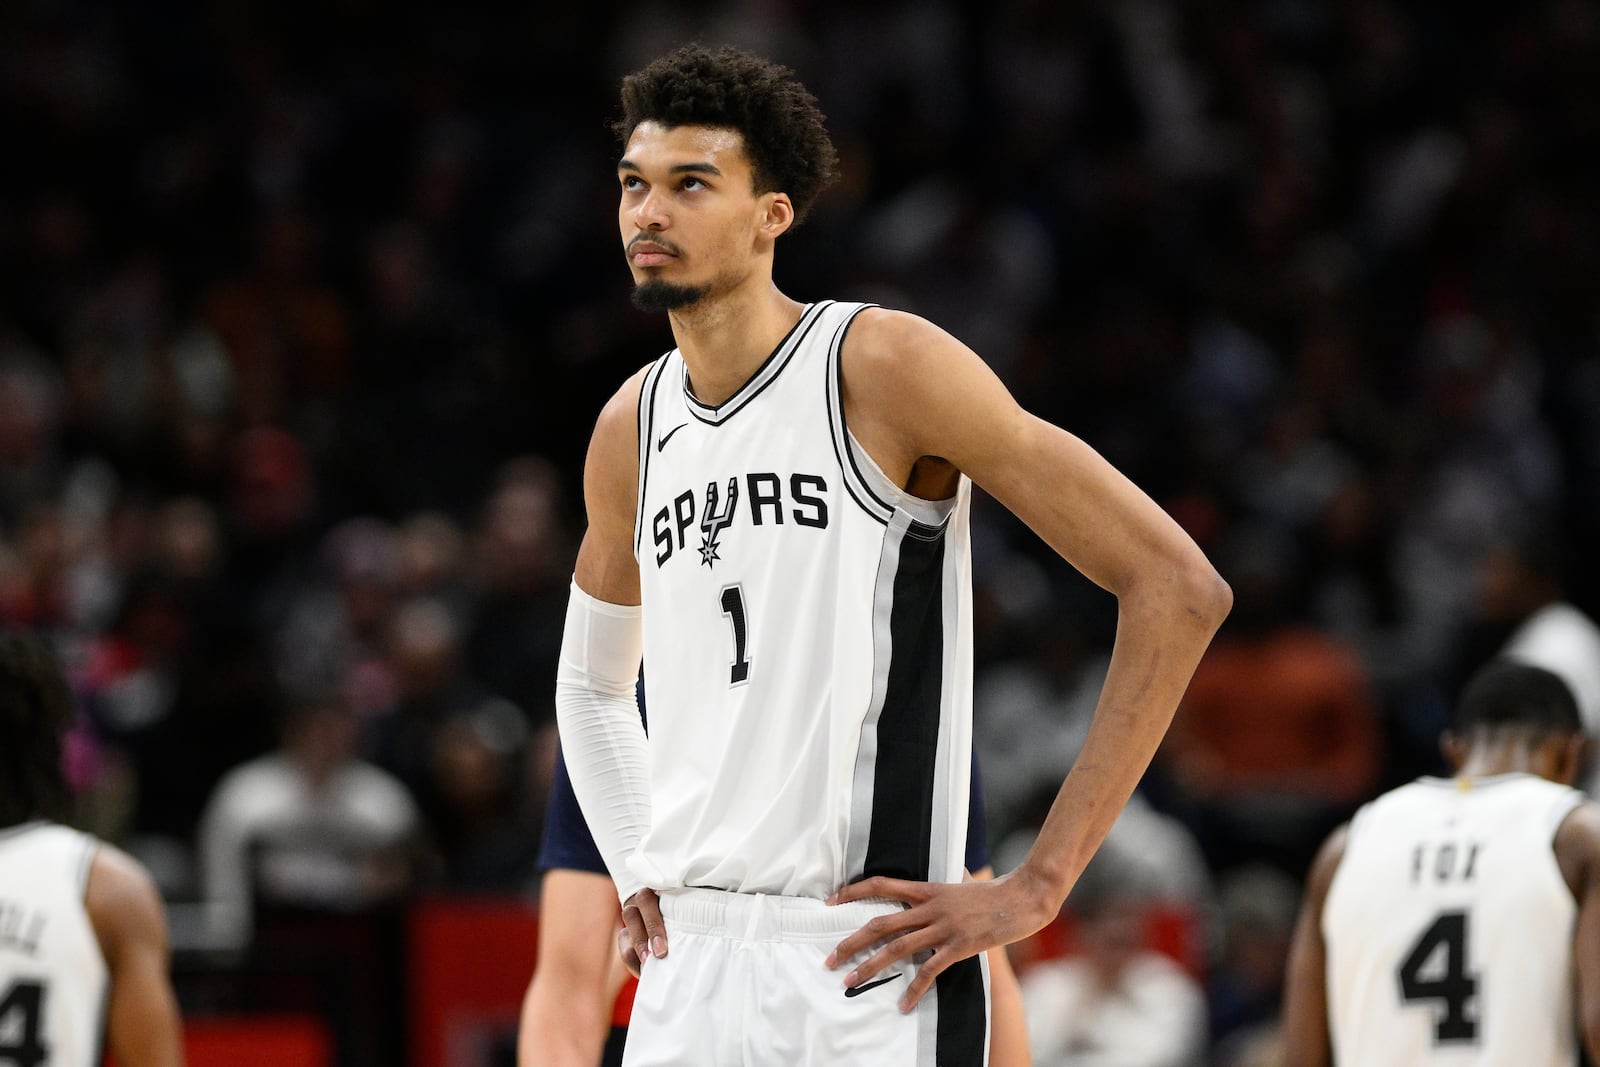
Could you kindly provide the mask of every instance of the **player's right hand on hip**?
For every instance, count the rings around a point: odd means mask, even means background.
[[[643,888],[631,896],[622,906],[623,927],[618,933],[619,949],[630,972],[638,976],[644,960],[650,956],[664,957],[668,951],[665,927],[657,893],[649,888]]]

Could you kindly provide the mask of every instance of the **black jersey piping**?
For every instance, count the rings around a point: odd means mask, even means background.
[[[935,980],[937,995],[936,1051],[935,1060],[940,1067],[979,1067],[983,1064],[988,1025],[988,1010],[981,961],[974,956],[959,961],[940,973]]]
[[[879,497],[864,478],[849,446],[848,430],[845,425],[842,395],[842,343],[857,314],[874,305],[866,304],[858,308],[840,325],[829,347],[828,371],[824,376],[826,407],[830,426],[830,437],[847,492],[862,510],[886,526],[895,511],[895,506]]]
[[[696,398],[690,390],[686,367],[684,372],[682,389],[690,414],[700,422],[710,425],[721,425],[730,419],[768,388],[776,380],[791,361],[810,331],[821,318],[823,310],[835,302],[822,301],[807,306],[801,317],[759,367],[734,395],[720,405],[708,405]]]
[[[877,752],[873,770],[872,807],[862,877],[880,875],[926,882],[932,874],[930,848],[937,777],[938,743],[945,699],[943,663],[947,635],[943,609],[946,577],[944,571],[946,539],[941,535],[902,538],[893,582],[889,626],[891,637],[884,697],[875,728]]]

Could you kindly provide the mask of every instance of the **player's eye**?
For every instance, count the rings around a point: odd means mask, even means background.
[[[700,178],[692,176],[688,176],[683,179],[681,186],[684,190],[689,191],[706,188],[706,185]]]
[[[643,181],[637,175],[625,175],[621,177],[620,183],[623,190],[632,191],[643,188]]]

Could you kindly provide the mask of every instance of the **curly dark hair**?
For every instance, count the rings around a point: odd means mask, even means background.
[[[612,126],[624,145],[638,125],[651,120],[669,127],[691,125],[733,129],[741,134],[754,171],[755,192],[786,192],[794,205],[796,224],[803,219],[818,195],[837,177],[837,156],[816,100],[790,69],[730,46],[713,51],[692,43],[658,59],[622,80],[622,117]]]
[[[9,826],[35,818],[61,818],[65,812],[67,793],[62,770],[62,739],[72,716],[73,700],[55,656],[41,640],[27,633],[0,632],[0,826]]]

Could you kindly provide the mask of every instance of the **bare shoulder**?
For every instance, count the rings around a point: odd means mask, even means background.
[[[609,508],[626,510],[630,526],[632,504],[639,471],[639,403],[644,380],[649,370],[649,364],[630,376],[605,404],[596,421],[585,464],[585,492],[592,521],[598,504],[608,502]]]
[[[650,365],[634,373],[611,398],[600,412],[588,450],[583,473],[584,503],[588,526],[581,541],[574,573],[575,581],[586,593],[610,604],[639,604],[638,571],[632,549],[640,472],[638,412],[642,387]]]
[[[1323,843],[1312,863],[1307,877],[1306,888],[1307,897],[1321,900],[1326,894],[1346,851],[1349,835],[1349,824],[1344,824],[1333,831]]]
[[[165,913],[162,898],[151,876],[140,862],[114,846],[102,842],[91,863],[85,897],[85,906],[103,949],[110,957],[118,946],[129,938],[165,940]]]
[[[1600,804],[1590,801],[1584,801],[1576,806],[1563,820],[1557,830],[1553,844],[1553,849],[1564,878],[1575,895],[1581,897],[1588,891],[1600,887]]]
[[[967,473],[982,484],[993,474],[991,460],[1016,453],[1017,435],[1026,428],[1020,408],[985,362],[961,341],[925,318],[901,311],[873,308],[862,310],[845,336],[841,350],[842,394],[847,422],[858,441],[896,483],[905,486],[914,464],[929,458]],[[948,484],[931,495],[944,496]]]
[[[845,336],[841,352],[846,377],[862,387],[881,385],[886,389],[924,385],[926,371],[950,360],[970,360],[981,363],[976,354],[945,330],[919,315],[881,307],[869,307],[857,314]]]
[[[653,364],[647,364],[631,375],[604,405],[597,419],[594,435],[595,442],[616,440],[618,446],[636,446],[638,439],[638,407],[644,380]]]

